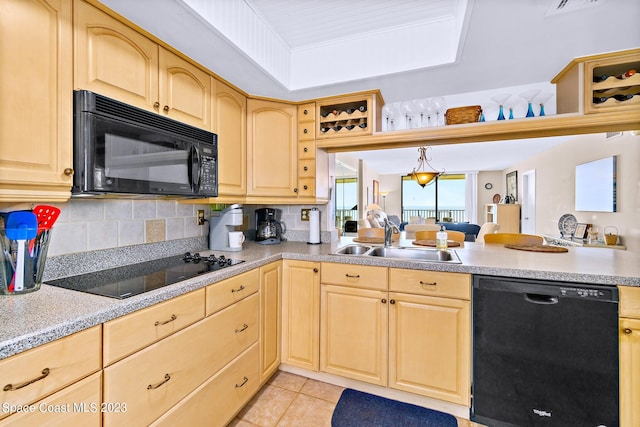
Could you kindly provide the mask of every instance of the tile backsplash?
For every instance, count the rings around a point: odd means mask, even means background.
[[[205,218],[209,218],[211,214],[210,205],[181,204],[175,200],[96,199],[73,199],[68,202],[55,204],[62,212],[54,227],[47,256],[55,256],[168,241],[197,237],[208,236],[209,230],[209,222],[201,226],[196,224],[196,211],[200,209],[205,211]],[[247,239],[253,239],[255,226],[254,213],[258,207],[274,207],[282,210],[282,219],[288,229],[284,236],[291,241],[307,241],[309,232],[309,221],[300,221],[300,209],[314,207],[296,205],[268,206],[244,205],[244,214],[248,224],[238,228],[246,230]],[[327,242],[338,237],[335,230],[327,230],[326,221],[322,221],[321,241]],[[328,207],[320,204],[321,219],[327,214]]]

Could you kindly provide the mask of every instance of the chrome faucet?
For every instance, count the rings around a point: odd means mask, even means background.
[[[384,218],[384,247],[391,247],[392,245],[392,234],[395,230],[396,233],[400,233],[400,231],[398,227],[394,224],[389,221],[388,218]]]

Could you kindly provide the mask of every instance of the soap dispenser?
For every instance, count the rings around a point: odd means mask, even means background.
[[[440,225],[440,229],[436,234],[436,249],[439,250],[447,250],[448,246],[447,242],[448,238],[444,225]]]

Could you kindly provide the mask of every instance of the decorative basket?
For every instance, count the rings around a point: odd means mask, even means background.
[[[618,231],[616,227],[612,226],[606,226],[604,230],[604,236],[606,244],[607,245],[616,245],[618,238]],[[607,229],[611,229],[615,230],[615,234],[610,232],[607,232]]]
[[[482,110],[481,106],[477,105],[473,106],[469,106],[453,108],[448,109],[445,114],[446,125],[450,125],[468,123],[478,122],[479,121]]]

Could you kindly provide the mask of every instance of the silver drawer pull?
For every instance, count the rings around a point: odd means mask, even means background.
[[[431,283],[420,281],[419,283],[423,286],[428,286],[432,287],[437,286],[437,282],[433,282]]]
[[[169,320],[163,321],[164,322],[158,321],[157,321],[153,324],[156,326],[164,325],[174,321],[178,318],[177,317],[175,314],[172,314]]]
[[[242,387],[248,382],[248,378],[245,376],[244,375],[242,383],[238,384],[235,384],[235,387],[238,388]]]
[[[248,325],[247,324],[243,324],[243,327],[239,329],[235,329],[235,333],[239,333],[245,331],[248,327]]]
[[[239,292],[240,292],[246,288],[243,285],[239,285],[241,286],[237,289],[232,289],[231,291],[232,293]]]
[[[147,386],[147,390],[157,389],[158,388],[169,381],[171,378],[169,374],[168,373],[164,375],[164,380],[154,385],[150,384]]]
[[[359,275],[355,275],[345,274],[345,275],[347,278],[356,279],[360,278],[360,276]]]
[[[33,379],[17,385],[9,384],[5,385],[3,389],[5,391],[12,391],[20,389],[36,382],[43,379],[48,376],[50,372],[50,368],[44,368],[41,372],[40,376]]]

